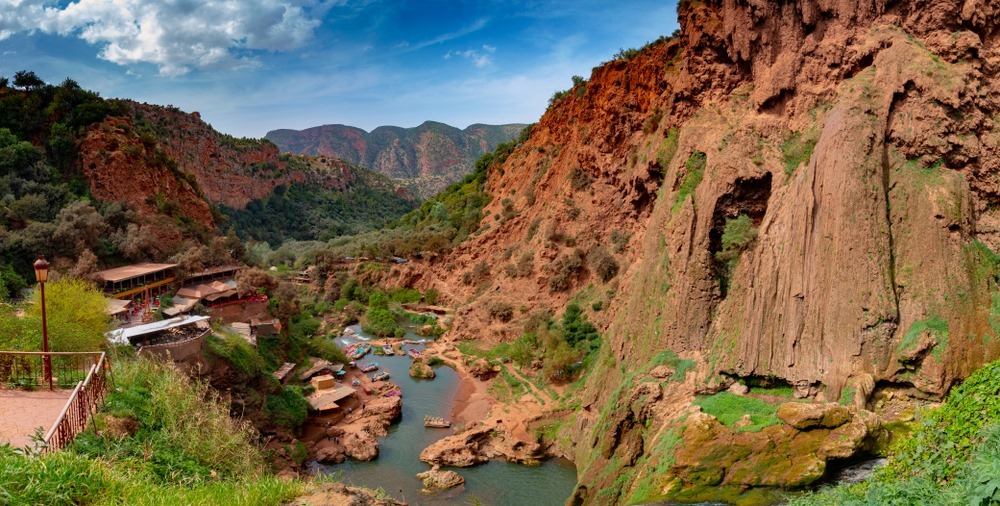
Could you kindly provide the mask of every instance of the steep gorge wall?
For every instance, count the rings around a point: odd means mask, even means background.
[[[520,324],[491,321],[487,308],[501,300],[524,306],[524,314],[540,309],[559,310],[570,300],[603,300],[607,309],[589,316],[604,325],[605,344],[574,421],[576,463],[589,490],[605,489],[643,454],[651,454],[665,420],[637,407],[629,387],[655,353],[669,348],[701,363],[695,383],[707,389],[731,376],[774,377],[794,385],[799,394],[836,401],[844,387],[869,383],[910,388],[910,395],[938,398],[978,366],[1000,355],[997,271],[998,140],[995,117],[1000,108],[998,9],[983,1],[681,1],[681,35],[654,45],[631,60],[607,63],[547,112],[527,140],[489,179],[490,202],[483,221],[489,228],[455,250],[419,281],[464,304],[456,326],[460,335],[494,342],[518,336]],[[573,276],[569,290],[552,290],[553,262],[579,248],[585,253],[600,246],[612,250],[623,269],[606,283],[588,267]],[[758,233],[729,266],[719,259],[725,223],[741,214],[748,215]],[[627,498],[627,482],[600,500],[620,503]],[[528,273],[515,267],[522,255],[530,255]],[[577,499],[594,502],[596,496],[581,487]]]
[[[308,182],[325,188],[346,191],[357,178],[355,168],[344,161],[303,159],[297,166],[306,170],[293,170],[271,142],[248,139],[236,139],[217,132],[196,113],[185,113],[173,108],[128,102],[131,113],[128,117],[110,117],[90,127],[79,147],[80,166],[94,196],[99,199],[126,202],[145,216],[152,216],[172,206],[171,212],[212,230],[216,225],[211,209],[212,204],[242,209],[251,201],[268,196],[279,186]]]

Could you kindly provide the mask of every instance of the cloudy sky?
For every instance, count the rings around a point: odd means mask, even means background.
[[[573,74],[589,77],[592,68],[607,60],[621,48],[638,47],[676,29],[676,0],[555,0],[551,1],[433,0],[78,0],[74,1],[0,0],[0,76],[11,76],[16,70],[31,70],[54,85],[69,77],[106,97],[129,98],[198,112],[218,130],[238,136],[258,137],[275,128],[299,129],[338,122],[370,130],[380,125],[415,126],[429,119],[463,128],[472,123],[534,122],[541,116],[553,91],[569,88]]]

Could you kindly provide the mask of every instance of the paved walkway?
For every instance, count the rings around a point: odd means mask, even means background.
[[[56,390],[52,391],[44,390],[33,391],[11,390],[0,388],[0,444],[9,442],[13,447],[23,447],[29,445],[37,427],[42,427],[47,431],[58,417],[70,396],[72,390]]]

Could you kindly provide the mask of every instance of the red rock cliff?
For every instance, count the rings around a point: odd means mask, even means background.
[[[592,432],[599,407],[614,402],[618,381],[663,349],[673,349],[704,365],[699,384],[717,383],[724,375],[783,378],[800,394],[836,401],[844,388],[864,385],[910,387],[912,395],[940,397],[958,380],[1000,353],[996,256],[1000,243],[996,112],[1000,111],[1000,8],[983,1],[755,1],[680,2],[681,34],[653,45],[632,59],[605,64],[548,110],[528,139],[489,179],[492,199],[483,221],[491,227],[463,244],[420,281],[467,305],[456,325],[459,335],[497,341],[519,336],[521,321],[505,324],[490,320],[488,309],[495,301],[559,311],[572,296],[586,302],[601,300],[606,310],[590,315],[605,325],[601,372],[589,386],[576,424],[580,434]],[[553,289],[557,258],[600,248],[611,251],[621,268],[617,275],[603,282],[590,264],[572,276],[567,290]],[[736,248],[724,244],[726,225],[744,214],[755,229]],[[593,435],[611,457],[629,440],[629,427]],[[638,444],[619,457],[634,462]],[[593,445],[577,447],[585,459]]]

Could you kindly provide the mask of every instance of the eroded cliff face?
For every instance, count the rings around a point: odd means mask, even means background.
[[[668,348],[700,363],[688,389],[713,390],[735,377],[774,377],[795,387],[797,395],[835,402],[847,387],[863,396],[890,386],[917,397],[941,398],[954,383],[1000,353],[997,280],[998,133],[994,117],[1000,109],[999,9],[984,1],[723,1],[681,2],[679,36],[653,45],[631,60],[607,63],[547,112],[524,145],[489,176],[490,203],[483,222],[491,227],[461,246],[418,281],[465,305],[455,326],[459,336],[499,341],[520,335],[520,322],[491,322],[488,309],[496,301],[559,312],[568,300],[602,300],[606,309],[589,315],[603,324],[605,338],[597,373],[589,376],[575,430],[575,450],[581,475],[580,501],[622,502],[628,499],[637,481],[656,471],[633,468],[637,480],[614,479],[654,451],[672,415],[630,403],[633,382],[650,381],[644,368],[657,353]],[[621,270],[604,282],[591,264],[571,274],[567,290],[553,288],[556,260],[579,249],[584,256],[599,246],[611,251]],[[755,229],[733,247],[726,226],[743,214]]]
[[[299,157],[289,164],[291,155],[281,156],[276,146],[270,142],[235,138],[219,133],[201,119],[198,113],[185,113],[173,108],[128,102],[130,116],[110,117],[89,127],[79,146],[79,164],[93,196],[99,199],[125,202],[140,213],[145,223],[157,223],[158,233],[171,245],[181,240],[182,230],[157,217],[166,214],[179,223],[193,223],[209,231],[217,228],[211,205],[240,209],[254,200],[268,196],[278,187],[298,183],[307,183],[330,189],[347,192],[357,178],[356,167],[337,159]]]

